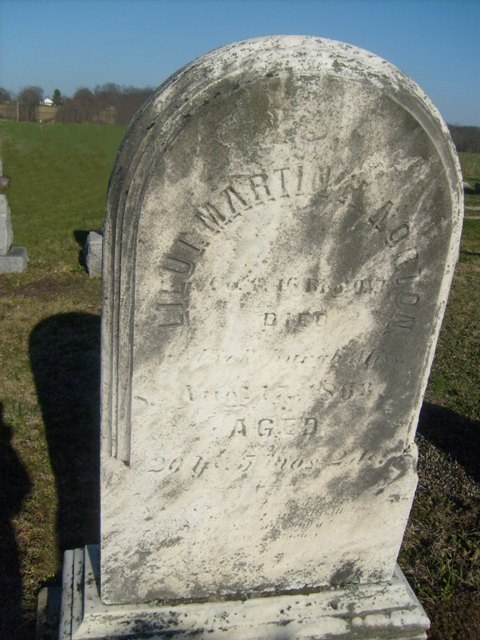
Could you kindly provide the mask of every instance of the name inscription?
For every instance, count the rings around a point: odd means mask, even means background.
[[[284,166],[250,175],[232,175],[230,184],[216,193],[215,197],[192,209],[192,226],[188,232],[181,233],[160,266],[165,282],[156,307],[159,327],[176,328],[189,325],[189,290],[197,263],[215,236],[230,225],[247,211],[271,202],[314,195],[319,203],[325,197],[344,211],[353,206],[358,207],[368,184],[357,174],[340,173],[335,176],[330,168],[321,168],[302,162],[292,166]],[[339,283],[322,281],[318,278],[295,276],[278,280],[276,284],[269,284],[264,278],[245,275],[238,281],[224,282],[215,276],[208,285],[214,292],[219,285],[226,291],[269,292],[274,285],[277,295],[287,295],[294,291],[317,296],[323,294],[335,297],[372,295],[384,292],[387,284],[395,289],[395,311],[388,323],[389,330],[412,331],[421,297],[414,285],[421,275],[420,258],[417,248],[409,245],[411,230],[409,222],[403,219],[406,213],[396,211],[393,202],[389,200],[373,212],[359,212],[371,230],[382,235],[387,246],[396,252],[394,257],[395,267],[393,282],[389,283],[383,278],[374,276]],[[325,321],[325,309],[309,308],[282,314],[274,309],[265,311],[263,321],[264,327],[283,326],[294,329],[313,325],[322,326]]]

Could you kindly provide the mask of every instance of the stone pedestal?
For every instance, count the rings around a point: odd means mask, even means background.
[[[430,622],[398,566],[390,583],[356,585],[347,587],[326,589],[312,593],[299,592],[258,598],[198,603],[111,605],[103,605],[99,595],[99,549],[95,546],[67,551],[64,558],[63,596],[59,640],[95,640],[127,638],[153,638],[158,639],[175,638],[259,640],[313,639],[317,640],[354,639],[385,640],[389,638],[415,640],[424,639]]]
[[[6,255],[0,255],[0,273],[7,273],[20,272],[24,271],[28,263],[28,258],[26,248],[21,246],[12,246],[9,250]]]

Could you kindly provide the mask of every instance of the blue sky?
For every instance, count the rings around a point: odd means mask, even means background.
[[[371,51],[395,64],[420,84],[449,123],[480,125],[480,0],[0,0],[0,85],[13,92],[27,85],[40,85],[48,97],[56,87],[65,95],[72,95],[78,87],[90,87],[107,82],[140,87],[157,86],[178,68],[207,51],[232,41],[268,34],[305,34],[345,41]]]

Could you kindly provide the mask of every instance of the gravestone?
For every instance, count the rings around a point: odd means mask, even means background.
[[[102,269],[103,239],[103,235],[101,231],[92,231],[88,233],[84,249],[84,258],[87,271],[90,277],[100,277]]]
[[[13,240],[13,234],[11,222],[11,214],[6,195],[0,194],[0,255],[6,255],[12,246]]]
[[[396,564],[417,481],[414,434],[457,255],[461,230],[462,190],[458,161],[445,124],[421,90],[388,62],[346,44],[308,37],[269,37],[233,44],[200,58],[168,80],[135,118],[126,136],[112,176],[105,230],[102,335],[102,545],[66,553],[61,638],[162,637],[307,638],[424,638],[428,620]]]
[[[11,213],[7,198],[4,194],[0,194],[0,273],[19,272],[23,271],[26,267],[28,261],[26,249],[24,247],[12,246],[13,240],[13,235],[11,221]]]
[[[1,157],[0,158],[0,189],[6,189],[9,185],[9,179],[8,177],[3,175],[3,163]]]

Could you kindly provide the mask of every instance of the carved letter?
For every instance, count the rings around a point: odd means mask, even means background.
[[[317,419],[313,417],[306,417],[308,418],[304,418],[304,430],[302,434],[302,435],[307,436],[311,436],[316,435],[317,431]]]
[[[272,312],[268,312],[264,314],[264,326],[273,326],[277,324],[277,320],[276,313]]]
[[[302,189],[303,183],[303,176],[304,174],[302,165],[298,165],[297,172],[297,180],[296,195],[302,195],[303,193]]]
[[[207,203],[201,207],[198,207],[196,212],[193,218],[199,221],[208,229],[217,233],[221,230],[225,222],[225,217],[215,206],[210,203]]]
[[[388,243],[392,246],[396,245],[403,240],[409,235],[410,231],[409,225],[407,223],[403,223],[397,227],[389,233],[388,239]]]
[[[231,212],[238,215],[237,209],[235,205],[236,201],[237,201],[241,204],[243,208],[247,208],[250,206],[247,200],[246,200],[231,186],[229,186],[220,193],[225,194],[231,211]],[[229,221],[235,217],[234,215]]]
[[[263,189],[263,190],[270,201],[275,199],[271,196],[271,193],[267,183],[267,179],[268,179],[266,174],[257,174],[249,178],[250,185],[255,196],[255,200],[258,205],[262,200],[258,192],[259,189]]]
[[[243,419],[237,419],[230,435],[230,438],[237,434],[241,435],[245,437],[246,437],[247,433],[247,429],[246,427],[245,420]]]
[[[192,274],[195,269],[195,263],[172,255],[166,255],[166,262],[163,266],[164,269],[171,271],[182,276],[182,277],[187,278]]]
[[[386,218],[390,212],[392,205],[393,207],[393,202],[389,201],[375,212],[368,220],[372,227],[379,230],[384,226]]]
[[[289,167],[283,167],[285,168],[276,169],[275,168],[274,173],[279,172],[280,174],[281,190],[281,197],[289,197],[289,194],[287,188],[286,189],[285,171],[290,171]]]
[[[200,477],[209,465],[209,462],[204,460],[201,456],[196,456],[198,457],[198,459],[194,466],[192,470],[194,474],[196,477]]]
[[[182,303],[160,303],[156,306],[159,313],[159,318],[158,325],[164,327],[173,327],[182,326],[188,324],[188,314]]]
[[[272,434],[273,428],[271,425],[273,425],[273,420],[267,418],[259,420],[258,425],[258,435],[263,437],[264,436],[269,436]]]
[[[392,327],[396,327],[401,329],[405,329],[410,331],[413,327],[415,322],[415,317],[404,315],[406,314],[398,314],[390,323]]]
[[[396,301],[397,305],[402,306],[415,306],[419,301],[420,297],[418,294],[411,292],[405,291],[399,293],[396,297]]]

